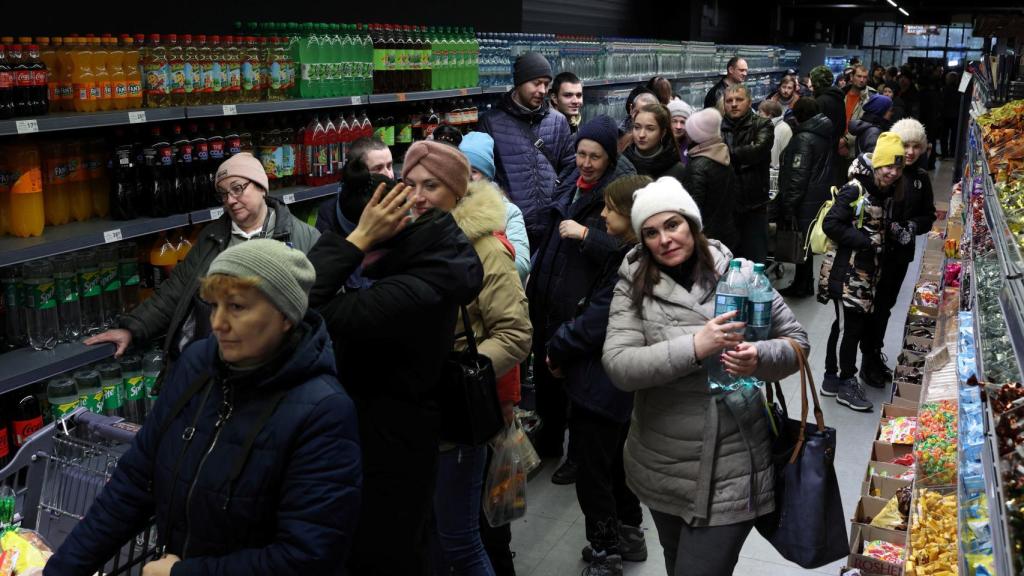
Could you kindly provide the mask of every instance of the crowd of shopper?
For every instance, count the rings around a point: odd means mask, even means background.
[[[630,93],[623,118],[585,118],[584,83],[570,71],[555,75],[544,56],[530,52],[514,61],[514,85],[467,135],[451,129],[408,147],[398,174],[389,146],[372,137],[351,144],[338,193],[320,207],[315,229],[291,216],[286,206],[268,196],[268,181],[260,161],[243,153],[224,163],[215,178],[225,214],[204,229],[197,246],[152,297],[88,343],[115,342],[119,356],[131,345],[160,338],[172,361],[154,411],[93,506],[49,562],[46,575],[90,575],[155,517],[163,556],[145,566],[144,575],[300,574],[509,576],[515,573],[509,524],[492,527],[480,511],[491,448],[445,438],[439,398],[451,353],[471,347],[489,359],[504,424],[515,427],[522,382],[531,373],[540,431],[534,440],[538,454],[559,466],[551,480],[575,486],[589,544],[580,552],[589,576],[621,576],[623,561],[647,561],[642,505],[652,512],[668,575],[729,575],[757,518],[774,511],[770,424],[757,386],[726,393],[709,388],[707,364],[718,361],[731,375],[775,382],[798,370],[798,347],[809,353],[809,339],[784,300],[816,296],[835,310],[820,392],[857,411],[873,410],[862,386],[885,387],[893,377],[881,351],[889,315],[915,252],[915,237],[930,230],[936,214],[927,170],[938,144],[949,155],[953,77],[931,69],[918,92],[914,71],[854,66],[839,80],[824,65],[809,71],[809,88],[788,74],[771,97],[755,105],[746,84],[747,62],[734,57],[699,111],[674,96],[671,82],[659,76]],[[749,343],[734,312],[716,315],[715,286],[735,258],[749,279],[753,264],[769,261],[770,228],[807,231],[830,196],[836,199],[820,223],[830,242],[819,271],[812,257],[797,266],[793,285],[773,295],[770,338]]]

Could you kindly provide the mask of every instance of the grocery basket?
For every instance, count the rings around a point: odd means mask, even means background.
[[[13,460],[0,472],[0,484],[10,487],[15,492],[15,520],[24,528],[37,530],[55,551],[83,517],[111,476],[119,459],[125,452],[139,427],[122,419],[97,415],[80,408],[64,419],[47,425],[32,435],[20,449]],[[154,557],[157,547],[154,524],[151,519],[148,527],[125,545],[117,555],[106,563],[100,574],[107,575],[141,576],[143,564]]]

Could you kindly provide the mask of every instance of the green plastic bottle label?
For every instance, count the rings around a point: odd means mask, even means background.
[[[103,407],[105,411],[114,411],[119,410],[122,406],[122,395],[118,385],[103,385]]]
[[[98,391],[92,394],[81,394],[79,400],[80,405],[91,412],[99,414],[103,412],[104,398],[104,393],[102,389],[99,389]]]
[[[373,64],[374,70],[381,71],[386,69],[387,63],[386,50],[380,49],[374,49],[373,54]]]
[[[63,418],[68,414],[76,409],[79,405],[79,400],[61,404],[51,404],[51,407],[54,420],[59,420]]]
[[[100,284],[105,292],[110,292],[119,291],[121,284],[118,275],[118,269],[116,265],[112,266],[100,268]]]
[[[153,393],[153,389],[157,380],[157,376],[143,376],[143,384],[146,396],[151,396]]]
[[[118,269],[118,274],[121,284],[126,287],[135,286],[140,283],[140,279],[138,262],[135,259],[130,261],[125,261],[120,263]]]
[[[130,378],[125,378],[125,386],[126,398],[129,402],[144,399],[146,395],[146,389],[143,376],[135,376]]]
[[[413,140],[412,135],[412,126],[409,124],[400,124],[398,130],[396,140],[397,143],[405,144],[412,143]]]
[[[100,271],[97,269],[86,271],[81,271],[78,276],[79,284],[79,291],[82,298],[88,298],[97,297],[102,294],[102,287],[100,281]]]
[[[73,275],[72,277],[63,277],[55,279],[56,289],[57,293],[56,296],[61,304],[67,304],[79,301],[79,291],[76,279]]]
[[[55,309],[57,305],[55,283],[51,281],[34,284],[26,284],[27,304],[29,308],[37,310],[44,310]]]

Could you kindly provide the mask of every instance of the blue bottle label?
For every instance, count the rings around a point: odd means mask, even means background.
[[[748,305],[748,310],[747,314],[749,326],[769,326],[771,323],[772,301],[757,302],[751,301]]]
[[[741,295],[725,294],[716,294],[715,317],[731,311],[738,311],[738,314],[731,321],[744,322],[746,317],[746,306],[747,298]]]

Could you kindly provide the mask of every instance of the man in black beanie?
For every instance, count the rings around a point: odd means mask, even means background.
[[[516,58],[513,68],[515,87],[503,96],[495,107],[481,118],[478,130],[490,134],[494,140],[495,181],[506,194],[523,212],[531,246],[538,246],[546,234],[543,215],[551,203],[560,176],[564,176],[575,167],[575,154],[572,134],[566,117],[548,104],[547,93],[553,76],[550,64],[540,53],[528,52]]]

